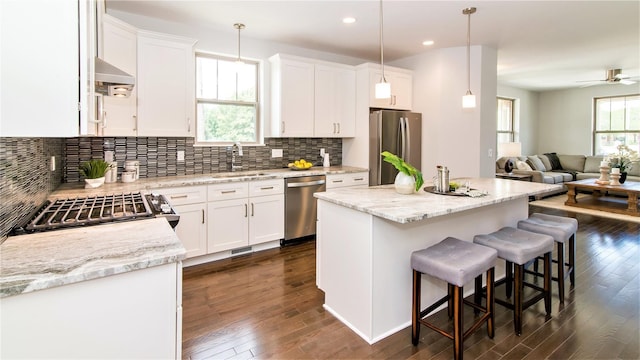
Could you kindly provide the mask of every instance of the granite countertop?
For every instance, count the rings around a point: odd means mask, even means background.
[[[0,246],[0,298],[41,290],[74,283],[180,261],[185,258],[186,252],[176,234],[164,218],[151,219],[107,224],[9,237]]]
[[[519,198],[531,196],[561,189],[562,185],[547,184],[491,178],[460,178],[451,180],[462,184],[466,180],[470,181],[472,189],[489,192],[486,196],[476,197],[443,195],[430,193],[421,190],[411,195],[403,195],[396,193],[393,185],[387,185],[364,188],[357,188],[337,189],[331,192],[315,193],[316,198],[399,223],[409,223],[425,219],[499,203]],[[431,186],[431,183],[424,186]]]
[[[129,183],[106,183],[102,186],[97,188],[89,189],[84,189],[84,183],[67,183],[63,184],[50,194],[49,199],[64,198],[70,198],[99,195],[148,191],[161,188],[203,185],[232,182],[256,180],[281,179],[293,177],[316,175],[342,174],[369,171],[364,168],[345,166],[332,166],[327,168],[321,167],[314,167],[307,170],[293,171],[289,169],[280,169],[258,170],[230,172],[193,175],[171,176],[142,179]]]

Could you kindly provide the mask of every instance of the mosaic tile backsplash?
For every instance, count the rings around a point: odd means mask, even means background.
[[[155,177],[213,173],[230,171],[231,161],[231,147],[214,147],[194,146],[194,138],[120,137],[82,137],[65,139],[66,167],[63,182],[77,182],[83,180],[77,169],[80,163],[95,158],[104,159],[104,151],[114,151],[115,159],[118,163],[118,174],[123,173],[125,160],[138,160],[140,164],[140,177],[145,178]],[[340,165],[342,161],[342,138],[266,138],[264,146],[243,146],[243,156],[239,159],[243,170],[260,170],[286,167],[288,163],[300,158],[315,162],[321,161],[319,150],[323,147],[330,156],[332,165]],[[283,158],[271,158],[271,149],[283,149]],[[177,161],[177,151],[184,151],[185,161]]]
[[[4,239],[14,225],[28,220],[30,214],[37,210],[51,192],[62,182],[64,170],[63,162],[64,146],[64,139],[56,138],[0,138],[0,243]],[[51,156],[55,156],[55,171],[50,170]]]

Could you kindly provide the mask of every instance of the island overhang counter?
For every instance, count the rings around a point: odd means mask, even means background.
[[[518,220],[528,218],[528,197],[560,190],[561,185],[535,183],[500,179],[466,178],[453,180],[463,183],[469,180],[472,188],[487,193],[480,197],[455,196],[434,194],[421,190],[411,195],[402,195],[395,192],[393,185],[389,185],[315,193],[318,203],[316,283],[325,294],[324,308],[371,344],[411,325],[411,293],[412,271],[410,261],[411,253],[437,243],[449,236],[472,242],[474,235],[493,232],[505,226],[516,226]],[[446,294],[446,284],[438,279],[422,276],[422,308],[433,303]],[[504,277],[504,266],[496,261],[496,278]],[[467,283],[465,297],[474,289]]]

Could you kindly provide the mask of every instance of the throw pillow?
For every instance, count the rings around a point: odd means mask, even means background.
[[[546,155],[537,155],[537,156],[542,162],[547,170],[551,170],[553,169],[552,164],[549,157],[545,154]]]
[[[563,170],[571,170],[581,172],[583,173],[586,159],[586,155],[558,155],[561,165]]]
[[[554,152],[552,153],[545,153],[544,156],[545,154],[548,158],[551,164],[550,170],[561,170],[563,169],[561,165],[561,163],[556,153]]]
[[[547,170],[541,160],[535,155],[530,155],[532,156],[527,156],[527,162],[531,167],[534,170],[543,171],[543,172],[547,171]]]
[[[523,170],[530,171],[533,169],[524,161],[519,160],[516,162],[516,166],[518,170]]]

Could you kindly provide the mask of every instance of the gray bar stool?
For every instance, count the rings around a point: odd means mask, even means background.
[[[496,250],[451,237],[448,237],[442,241],[428,248],[413,252],[411,256],[411,263],[413,270],[412,336],[412,345],[417,345],[419,341],[420,325],[424,325],[454,341],[454,359],[463,359],[463,341],[476,330],[486,321],[488,337],[493,338],[494,334],[494,267],[497,256]],[[421,274],[426,274],[446,281],[448,285],[448,294],[434,304],[421,311]],[[450,319],[453,315],[453,332],[449,333],[426,321],[427,316],[444,302],[448,302],[448,313]],[[476,292],[482,292],[482,275],[485,271],[487,278],[486,282],[487,294],[486,307],[464,300],[463,285],[475,278]],[[463,304],[471,305],[475,310],[485,312],[468,330],[463,332]]]
[[[522,314],[523,310],[543,299],[547,318],[551,315],[551,256],[554,241],[552,237],[547,235],[534,233],[510,227],[505,227],[497,231],[489,234],[478,235],[474,236],[474,243],[493,248],[498,251],[498,257],[506,261],[506,279],[497,283],[499,284],[505,282],[509,289],[512,281],[512,267],[516,268],[513,276],[514,290],[514,298],[512,303],[495,298],[495,302],[514,311],[514,328],[516,335],[520,336],[522,332]],[[539,256],[544,256],[544,283],[543,288],[524,282],[524,265]],[[524,302],[524,285],[539,291],[536,295]],[[507,297],[509,297],[509,290],[507,290]]]
[[[557,264],[557,277],[551,278],[558,283],[558,291],[560,303],[564,304],[565,287],[564,283],[566,276],[570,276],[570,283],[572,287],[575,285],[575,235],[577,231],[578,224],[577,219],[560,216],[537,213],[533,213],[528,219],[519,221],[517,227],[520,229],[541,234],[552,236],[556,243],[557,258],[552,261]],[[541,275],[538,271],[538,264],[536,259],[534,270],[529,272],[537,276]],[[568,263],[565,262],[565,244],[568,243],[568,249],[569,255]],[[565,266],[568,268],[565,274]]]

